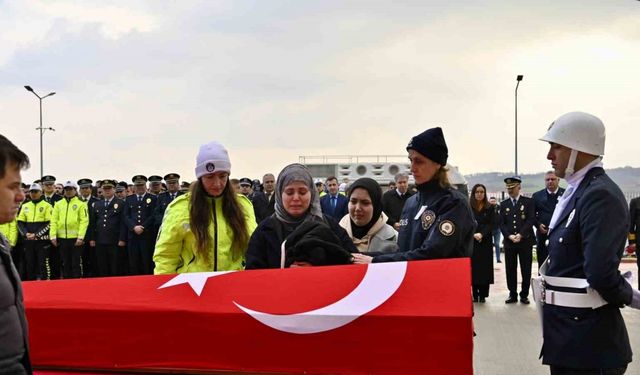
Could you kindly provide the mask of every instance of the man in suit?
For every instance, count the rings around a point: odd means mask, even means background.
[[[339,187],[337,179],[334,175],[327,178],[326,183],[328,189],[328,193],[320,199],[321,208],[323,213],[334,218],[338,221],[348,213],[348,198],[341,194],[339,194]]]
[[[124,216],[125,205],[124,201],[114,196],[114,188],[118,183],[114,180],[107,179],[102,181],[103,197],[104,199],[96,203],[90,211],[90,225],[88,231],[90,246],[95,248],[97,262],[96,273],[100,277],[121,275],[120,264],[120,253],[125,245],[126,232],[123,220]]]
[[[397,232],[400,228],[400,217],[406,201],[413,193],[408,190],[408,175],[403,172],[399,172],[394,177],[396,189],[391,189],[383,194],[382,198],[383,212],[388,216],[387,224],[392,225]]]
[[[526,304],[530,303],[528,299],[531,275],[532,255],[532,247],[535,242],[533,227],[536,221],[534,204],[532,199],[520,195],[521,187],[521,180],[519,176],[505,178],[505,182],[509,197],[500,203],[500,227],[504,240],[507,285],[510,293],[505,303],[510,304],[518,301],[517,284],[517,264],[519,260],[522,279],[521,290],[519,294],[521,303]]]
[[[544,294],[536,295],[542,302],[543,348],[542,352],[543,364],[550,365],[551,374],[623,374],[632,358],[628,333],[619,308],[625,305],[640,309],[640,291],[634,289],[626,275],[622,276],[618,270],[628,231],[629,217],[625,198],[618,186],[604,172],[601,157],[604,153],[605,129],[601,120],[587,113],[573,112],[563,115],[553,122],[541,140],[549,143],[550,147],[547,157],[557,176],[567,181],[567,189],[557,205],[549,225],[549,257],[541,272],[544,282]]]
[[[274,174],[268,173],[263,176],[262,183],[264,190],[264,194],[267,200],[267,204],[266,217],[271,216],[275,211],[275,179]]]
[[[258,224],[267,217],[268,202],[264,194],[259,189],[255,190],[253,187],[254,183],[251,179],[244,177],[239,180],[240,188],[240,193],[246,196],[252,203],[254,209],[255,219]]]
[[[129,274],[136,275],[153,274],[154,265],[152,259],[154,250],[155,242],[154,232],[155,218],[153,214],[156,206],[156,196],[147,192],[147,178],[142,175],[137,175],[132,178],[134,184],[135,194],[128,197],[125,202],[124,221],[128,231],[127,241],[129,260]]]
[[[552,170],[545,173],[545,188],[533,194],[532,199],[534,200],[536,215],[536,233],[537,243],[536,248],[538,268],[540,268],[548,255],[548,252],[546,243],[548,231],[548,227],[554,210],[559,199],[566,190],[559,187],[559,180],[554,171]]]

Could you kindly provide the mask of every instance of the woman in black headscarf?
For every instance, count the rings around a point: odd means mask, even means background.
[[[347,233],[331,218],[322,214],[317,191],[314,186],[312,176],[306,167],[300,164],[291,164],[284,168],[278,176],[275,191],[275,213],[263,221],[253,233],[246,254],[246,269],[281,268],[297,265],[317,265],[346,264],[351,262],[351,253],[357,251]]]
[[[384,253],[396,251],[398,247],[396,243],[397,237],[397,233],[395,229],[386,223],[387,217],[382,210],[382,192],[378,183],[374,180],[370,178],[362,178],[355,181],[349,189],[349,195],[348,214],[343,217],[340,222],[340,226],[346,230],[360,253]]]

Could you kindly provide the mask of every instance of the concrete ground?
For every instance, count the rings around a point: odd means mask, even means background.
[[[541,360],[538,359],[542,342],[542,335],[537,311],[530,292],[531,305],[524,305],[519,303],[507,305],[503,302],[509,297],[503,263],[496,263],[494,258],[494,276],[495,282],[490,289],[489,297],[484,304],[474,303],[475,312],[474,323],[477,335],[474,342],[474,370],[476,375],[525,374],[531,375],[544,374],[549,374],[549,367],[541,364]],[[630,338],[632,349],[634,353],[634,361],[628,366],[627,374],[640,374],[640,310],[625,308],[622,311]],[[634,284],[637,285],[638,271],[636,263],[622,263],[620,269],[622,273],[630,269],[634,274]],[[537,265],[534,260],[532,273],[537,275]]]

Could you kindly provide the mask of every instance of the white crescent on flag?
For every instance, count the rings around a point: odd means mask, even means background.
[[[237,307],[263,324],[280,331],[296,334],[307,334],[323,332],[335,329],[345,325],[380,306],[394,294],[401,285],[406,273],[407,262],[393,262],[387,263],[369,264],[365,275],[359,285],[350,293],[341,299],[327,306],[306,312],[284,315],[276,315],[253,310],[234,302]]]
[[[405,277],[408,262],[392,262],[386,263],[368,264],[366,273],[357,287],[343,298],[331,304],[318,309],[294,314],[278,315],[257,311],[233,302],[237,307],[261,323],[279,331],[297,334],[307,334],[323,332],[335,329],[345,325],[353,321],[383,304],[397,291]],[[187,283],[199,297],[201,295],[208,278],[223,275],[234,271],[219,272],[187,273],[178,275],[159,287],[160,289]]]

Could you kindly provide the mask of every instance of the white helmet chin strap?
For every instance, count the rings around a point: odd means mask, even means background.
[[[567,166],[565,170],[565,177],[564,175],[565,180],[573,175],[575,171],[575,163],[577,158],[578,152],[577,150],[571,148],[571,152],[569,160]]]

